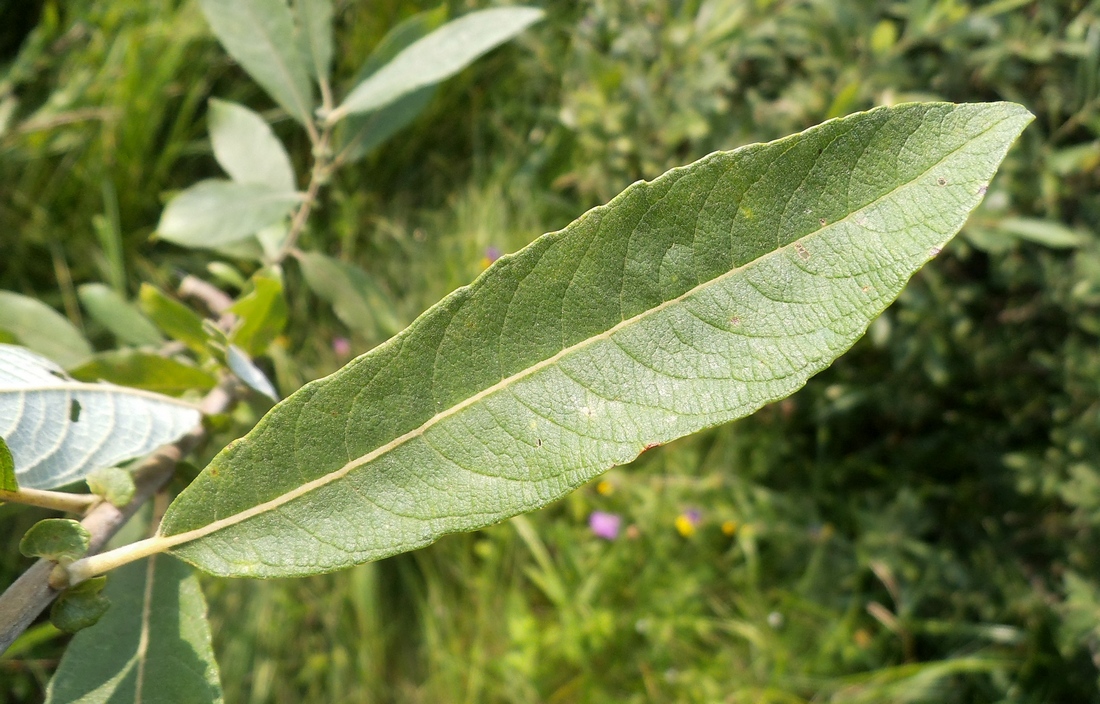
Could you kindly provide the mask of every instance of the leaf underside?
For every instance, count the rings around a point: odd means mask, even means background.
[[[15,473],[20,485],[27,488],[49,489],[82,479],[93,470],[146,454],[163,444],[179,438],[199,422],[201,413],[191,404],[140,390],[100,383],[83,383],[72,380],[48,360],[20,347],[0,344],[0,436],[4,437],[15,461]]]
[[[329,571],[427,545],[443,534],[474,529],[552,502],[612,466],[628,462],[646,448],[750,413],[793,392],[855,342],[923,264],[936,255],[979,202],[997,165],[1032,116],[1016,104],[910,104],[849,116],[776,142],[723,152],[630,187],[610,202],[511,256],[501,258],[470,286],[453,292],[398,335],[333,375],[309,384],[272,410],[248,436],[224,449],[169,509],[160,531],[165,548],[203,569],[223,575],[284,576]]]

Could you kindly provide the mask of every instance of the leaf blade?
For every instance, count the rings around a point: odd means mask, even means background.
[[[513,7],[491,9],[470,13],[447,24],[409,46],[353,89],[329,119],[330,124],[349,114],[377,110],[412,92],[439,82],[454,75],[485,53],[512,38],[540,19],[544,13],[536,8]]]
[[[211,98],[209,102],[208,119],[209,131],[215,158],[236,183],[263,185],[280,192],[292,192],[296,191],[294,174],[289,155],[268,124],[260,115],[240,104]]]
[[[155,692],[172,692],[171,701],[222,702],[222,696],[203,596],[197,579],[189,567],[168,556],[157,556],[118,568],[111,574],[104,592],[112,604],[97,624],[76,634],[66,651],[47,691],[46,702],[148,702]]]
[[[189,562],[218,574],[278,576],[326,571],[426,545],[445,533],[473,529],[546,504],[613,465],[631,460],[645,448],[741,416],[794,391],[856,341],[912,275],[958,231],[1004,154],[1031,116],[1020,106],[927,104],[885,108],[829,122],[778,142],[717,154],[628,189],[608,204],[495,264],[471,286],[451,294],[393,339],[325,379],[311,383],[272,410],[247,437],[221,453],[167,511],[158,541]]]
[[[0,291],[0,328],[14,335],[17,342],[47,357],[64,366],[72,366],[80,363],[92,355],[93,349],[77,328],[66,318],[49,306],[36,299],[9,291]]]
[[[163,212],[156,231],[161,238],[185,247],[202,248],[215,248],[242,240],[285,217],[301,199],[301,195],[292,191],[280,191],[263,184],[246,184],[216,179],[208,179],[189,187],[170,201]]]
[[[293,18],[285,0],[200,0],[200,6],[215,35],[224,48],[265,91],[296,120],[304,125],[312,124],[313,96],[306,65],[295,41]]]
[[[93,470],[146,454],[162,444],[177,439],[199,423],[200,414],[192,404],[146,392],[104,384],[89,384],[73,381],[48,360],[25,349],[8,345],[0,345],[0,431],[12,453],[17,480],[22,487],[45,489],[57,487],[83,478]]]

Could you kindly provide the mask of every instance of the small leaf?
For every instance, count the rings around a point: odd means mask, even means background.
[[[268,378],[251,360],[245,352],[235,345],[229,345],[227,352],[227,364],[236,376],[249,387],[277,403],[279,400],[277,392]]]
[[[394,312],[394,304],[366,272],[352,264],[339,261],[318,253],[306,252],[297,256],[307,283],[312,291],[332,305],[337,317],[351,329],[371,338],[384,338],[394,334],[401,328]]]
[[[310,124],[313,118],[313,96],[305,61],[295,40],[293,17],[285,0],[200,0],[199,4],[213,31],[224,48],[267,93],[295,119],[303,125]]]
[[[51,608],[50,620],[53,625],[62,631],[69,633],[75,633],[95,625],[109,609],[110,601],[102,592],[107,582],[107,576],[100,576],[85,581],[62,592]]]
[[[350,115],[342,124],[338,134],[339,152],[344,161],[353,161],[363,157],[382,144],[421,114],[430,102],[436,91],[436,84],[409,93],[377,111]],[[443,25],[447,17],[447,7],[442,5],[437,8],[414,15],[397,25],[386,34],[368,58],[354,80],[354,84],[359,84],[411,44]]]
[[[165,340],[154,324],[135,307],[110,287],[100,283],[81,284],[77,291],[80,301],[91,316],[124,343],[136,345],[157,345]]]
[[[610,202],[510,256],[501,257],[473,283],[440,301],[399,334],[328,377],[309,383],[270,411],[247,436],[226,447],[168,508],[154,542],[204,569],[222,575],[271,577],[321,573],[421,547],[448,533],[472,530],[548,504],[609,468],[633,460],[643,449],[746,415],[795,391],[849,348],[966,221],[1011,144],[1033,117],[1022,106],[1006,103],[961,105],[903,104],[833,120],[786,139],[713,154],[647,182],[635,183]]]
[[[25,557],[38,557],[62,564],[68,564],[84,556],[89,548],[91,535],[87,529],[77,521],[70,519],[45,519],[33,525],[25,534],[19,543],[19,550]]]
[[[282,144],[261,116],[240,104],[211,98],[209,102],[208,123],[213,150],[218,162],[236,183],[267,186],[276,191],[288,193],[295,191],[295,177],[289,156]]]
[[[454,75],[485,53],[514,37],[542,17],[544,12],[534,8],[513,7],[491,9],[474,12],[452,21],[406,48],[366,80],[356,86],[328,120],[333,123],[351,113],[377,110],[416,90],[439,82]]]
[[[1070,228],[1059,222],[1034,218],[1007,218],[997,223],[997,229],[1014,237],[1055,249],[1075,248],[1081,246],[1088,239],[1086,235]]]
[[[13,458],[11,452],[3,438],[0,436],[0,490],[12,492],[18,491],[18,483],[15,474],[15,467]]]
[[[215,377],[203,370],[173,359],[129,349],[100,353],[84,364],[71,370],[70,374],[76,380],[92,383],[101,381],[177,397],[189,391],[206,392],[216,384]]]
[[[86,481],[92,493],[102,497],[111,504],[120,508],[125,506],[132,500],[135,490],[135,486],[132,474],[118,467],[103,467],[93,471],[86,477]]]
[[[66,367],[77,365],[92,355],[93,350],[80,332],[63,316],[47,305],[33,298],[7,291],[0,291],[0,327],[12,335],[18,343],[43,355]]]
[[[272,341],[282,332],[286,324],[288,312],[281,281],[268,276],[258,275],[252,278],[253,290],[234,304],[229,310],[241,318],[230,334],[230,340],[252,357],[263,354]]]
[[[91,384],[74,381],[50,361],[22,348],[0,344],[0,436],[4,437],[14,459],[16,475],[21,487],[46,489],[57,487],[86,477],[91,471],[146,454],[165,443],[173,441],[192,429],[200,421],[200,414],[192,404],[140,390],[100,383]]]
[[[144,313],[163,331],[171,338],[183,343],[196,352],[205,355],[207,336],[202,324],[202,318],[185,305],[173,299],[152,284],[142,283],[138,298],[139,305]]]
[[[276,190],[267,185],[239,183],[211,178],[191,186],[170,201],[163,212],[156,232],[163,239],[187,247],[217,248],[243,239],[287,216],[302,197],[297,192]]]
[[[302,53],[306,58],[311,74],[319,81],[328,81],[331,68],[333,51],[333,7],[332,0],[295,0],[294,7],[298,20],[303,47]]]
[[[222,702],[222,695],[206,612],[206,605],[197,579],[189,567],[168,556],[160,555],[123,566],[112,572],[104,593],[112,606],[99,622],[75,635],[65,652],[47,690],[47,704],[89,704],[105,702],[116,704],[162,701],[201,704]]]

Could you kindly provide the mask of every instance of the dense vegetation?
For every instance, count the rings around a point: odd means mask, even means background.
[[[595,0],[547,3],[548,20],[441,88],[424,116],[357,166],[339,171],[304,240],[309,247],[361,265],[374,277],[395,320],[403,322],[480,271],[498,251],[512,251],[628,185],[718,149],[777,137],[855,110],[912,99],[1017,100],[1036,115],[962,235],[909,288],[855,349],[796,395],[745,420],[653,451],[543,512],[474,534],[449,537],[428,549],[329,576],[287,581],[206,581],[227,701],[935,701],[1096,701],[1100,655],[1100,565],[1093,549],[1100,526],[1100,352],[1100,3],[1003,1],[979,6],[948,0],[903,3]],[[271,112],[271,104],[215,44],[193,3],[83,1],[6,5],[0,23],[0,288],[46,299],[106,348],[111,337],[82,316],[74,286],[99,280],[135,290],[145,280],[170,290],[184,272],[207,276],[206,255],[149,240],[167,194],[217,172],[205,134],[205,99],[213,94]],[[303,287],[295,264],[287,266],[291,323],[264,361],[285,394],[381,341],[385,328],[349,330]],[[350,81],[386,29],[429,4],[390,0],[340,4],[336,76]],[[0,701],[37,701],[65,639],[43,625],[0,661]],[[2,584],[23,569],[17,530],[0,538]],[[266,408],[258,403],[225,419],[226,435],[240,435]],[[0,515],[25,528],[45,514],[6,504]],[[296,133],[286,120],[275,127],[284,138]],[[309,145],[291,140],[304,164]]]

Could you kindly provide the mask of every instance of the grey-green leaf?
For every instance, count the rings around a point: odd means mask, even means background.
[[[312,75],[319,81],[327,82],[330,74],[333,52],[333,0],[295,0],[294,7],[296,12],[303,53],[306,58]]]
[[[32,298],[8,291],[0,291],[0,329],[9,332],[18,343],[66,367],[77,365],[92,355],[93,350],[81,333],[69,320],[44,303]]]
[[[395,334],[400,328],[394,309],[394,303],[366,272],[352,264],[340,261],[318,253],[309,252],[296,255],[309,288],[320,297],[331,304],[338,318],[351,329],[369,338],[383,338]]]
[[[123,566],[110,574],[104,593],[111,606],[97,624],[78,633],[68,647],[49,685],[46,700],[49,704],[73,703],[90,704],[104,702],[123,704],[154,701],[169,704],[203,704],[223,701],[206,612],[206,605],[197,579],[189,567],[170,557],[161,555]]]
[[[100,383],[93,384],[74,381],[50,361],[20,347],[0,344],[0,431],[13,455],[18,482],[22,487],[48,489],[82,479],[93,470],[146,454],[163,444],[175,440],[194,427],[200,421],[200,413],[192,404],[140,390]]]
[[[338,151],[342,160],[349,162],[363,157],[378,147],[420,115],[429,104],[436,91],[434,84],[405,95],[384,107],[367,113],[352,114],[343,122],[337,135]],[[434,9],[415,14],[391,29],[378,44],[367,59],[355,79],[355,84],[362,82],[407,47],[441,26],[447,19],[447,7],[442,5]]]
[[[208,127],[215,157],[224,170],[238,183],[265,185],[277,191],[288,193],[295,191],[295,177],[290,159],[284,147],[265,120],[258,114],[242,105],[212,98],[209,102],[208,117]]]
[[[165,340],[153,323],[132,304],[110,287],[100,283],[90,283],[79,286],[77,290],[78,296],[84,307],[93,318],[111,332],[121,342],[134,345],[157,345]]]
[[[297,192],[278,190],[264,184],[246,184],[214,179],[210,179],[191,186],[170,201],[162,214],[157,230],[161,238],[186,247],[214,248],[244,239],[285,217],[302,198]]]
[[[471,13],[446,24],[403,50],[388,63],[354,88],[337,110],[328,118],[331,123],[353,113],[377,110],[416,90],[439,82],[457,73],[485,53],[514,37],[543,16],[541,9],[523,7],[489,9]]]
[[[272,98],[295,119],[304,125],[312,122],[313,95],[305,60],[296,41],[293,18],[286,0],[200,0],[200,5],[215,35],[226,50]]]
[[[872,320],[898,295],[911,275],[940,251],[977,205],[1004,154],[1032,117],[1022,106],[1006,103],[965,105],[903,104],[837,119],[776,142],[719,153],[629,189],[566,227],[495,263],[472,284],[449,295],[400,334],[328,377],[312,382],[275,407],[246,437],[222,451],[170,507],[161,526],[160,545],[205,570],[224,575],[281,576],[324,572],[427,545],[445,533],[471,530],[550,503],[614,465],[630,461],[646,448],[739,417],[792,393],[860,338]]]
[[[273,385],[263,372],[254,364],[245,352],[235,345],[230,344],[227,349],[227,363],[231,370],[244,384],[275,402],[279,400],[278,395]]]

